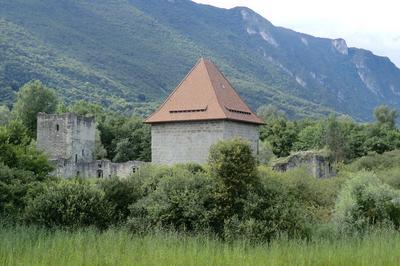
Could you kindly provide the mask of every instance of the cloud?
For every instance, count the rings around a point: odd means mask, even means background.
[[[388,56],[400,67],[400,38],[399,34],[400,30],[400,17],[398,14],[398,1],[394,0],[383,0],[375,1],[355,0],[351,1],[345,0],[326,1],[316,0],[304,0],[300,1],[284,0],[196,0],[194,1],[226,8],[230,8],[236,6],[246,6],[254,10],[262,15],[276,25],[286,27],[301,32],[306,33],[320,37],[335,38],[344,38],[350,46],[368,49],[379,55]]]

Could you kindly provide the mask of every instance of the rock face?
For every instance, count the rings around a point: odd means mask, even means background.
[[[317,178],[329,178],[335,176],[336,174],[330,162],[329,157],[326,153],[319,151],[301,151],[303,152],[298,152],[291,155],[285,158],[280,159],[280,160],[275,162],[272,167],[275,171],[285,172],[291,169],[298,168],[296,167],[306,166],[310,174]]]
[[[137,170],[144,162],[132,161],[124,163],[113,163],[108,160],[94,160],[95,140],[95,133],[96,125],[94,117],[89,117],[79,116],[72,113],[60,114],[52,114],[38,113],[37,144],[38,149],[45,152],[55,167],[54,176],[65,178],[76,177],[93,178],[91,177],[104,178],[110,178],[114,176],[123,177],[127,177]]]

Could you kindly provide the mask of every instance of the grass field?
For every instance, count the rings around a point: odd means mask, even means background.
[[[50,232],[45,230],[24,227],[0,228],[0,265],[400,265],[400,233],[388,232],[371,234],[363,239],[352,239],[332,241],[322,241],[307,243],[300,241],[277,240],[270,245],[260,245],[252,246],[240,241],[233,244],[225,244],[219,241],[208,239],[204,237],[184,237],[173,234],[167,234],[151,235],[142,237],[134,236],[123,230],[111,230],[101,233],[94,231],[67,232],[61,231]]]

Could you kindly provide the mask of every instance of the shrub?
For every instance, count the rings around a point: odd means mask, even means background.
[[[347,181],[339,195],[335,208],[335,222],[341,232],[361,232],[370,226],[385,224],[390,224],[398,228],[400,224],[400,191],[392,188],[377,178],[374,174],[367,172],[361,172],[353,178]]]
[[[215,186],[210,178],[203,174],[193,174],[188,171],[182,172],[178,175],[172,174],[161,179],[154,191],[131,206],[131,217],[129,224],[132,230],[136,232],[143,230],[143,223],[149,228],[171,228],[188,232],[199,231],[208,227],[211,219],[211,211],[214,203],[213,196]]]
[[[247,141],[240,139],[234,139],[232,140],[221,141],[211,147],[209,157],[209,163],[211,175],[215,178],[218,188],[217,200],[221,206],[225,211],[225,216],[228,217],[242,212],[242,201],[247,195],[249,188],[254,185],[257,179],[256,160],[253,154],[250,146]]]
[[[54,227],[60,227],[73,228],[89,226],[95,226],[99,228],[105,228],[109,223],[112,212],[112,208],[108,202],[104,199],[104,193],[94,186],[84,182],[72,181],[61,181],[57,183],[52,183],[47,186],[43,193],[31,200],[26,208],[25,215],[25,221],[31,223],[51,228]]]
[[[30,197],[34,197],[37,193],[41,193],[38,190],[46,183],[43,181],[39,183],[37,176],[32,172],[24,170],[10,168],[5,165],[0,163],[0,215],[6,216],[10,218],[15,221],[18,221]]]
[[[225,220],[224,227],[224,239],[230,241],[240,238],[254,242],[259,242],[270,241],[281,234],[284,234],[289,237],[306,237],[310,234],[309,231],[312,220],[312,215],[301,203],[297,198],[290,194],[290,191],[283,184],[271,179],[262,179],[256,189],[250,192],[244,203],[244,209],[243,213],[240,217],[236,215]]]
[[[348,169],[352,171],[358,171],[365,170],[369,171],[376,170],[383,170],[394,167],[398,166],[400,163],[400,150],[393,150],[395,151],[386,152],[382,154],[372,153],[371,153],[366,156],[360,158],[347,167],[349,168]]]
[[[142,195],[139,179],[135,178],[120,179],[118,178],[113,178],[111,179],[104,180],[99,183],[101,187],[105,194],[103,199],[112,205],[113,210],[112,217],[113,222],[117,223],[122,222],[128,218],[130,212],[128,207],[136,202]]]

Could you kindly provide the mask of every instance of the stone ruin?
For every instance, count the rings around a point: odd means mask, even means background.
[[[285,172],[292,169],[304,166],[306,167],[310,174],[316,178],[328,178],[332,177],[336,175],[336,173],[332,166],[330,157],[328,153],[324,151],[302,151],[291,154],[289,157],[282,158],[272,163],[272,169],[280,172]]]
[[[94,156],[95,144],[95,135],[96,125],[94,117],[79,116],[73,113],[57,114],[53,114],[39,113],[37,119],[37,147],[47,155],[55,167],[54,176],[67,178],[74,177],[80,177],[89,178],[93,177],[102,178],[110,178],[116,176],[124,178],[127,177],[137,170],[139,166],[144,164],[144,162],[136,161],[131,161],[123,163],[114,163],[108,160],[95,160]]]

